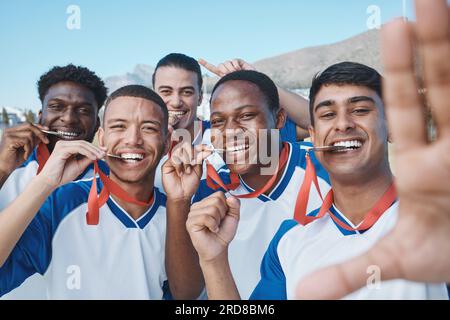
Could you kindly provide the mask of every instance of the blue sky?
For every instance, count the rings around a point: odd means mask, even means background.
[[[235,57],[241,57],[251,62],[306,47],[336,42],[367,30],[366,22],[370,15],[366,9],[371,5],[379,6],[382,22],[403,14],[403,2],[405,2],[406,16],[413,18],[412,0],[232,0],[167,0],[163,1],[145,0],[0,0],[0,105],[37,109],[40,105],[35,84],[40,75],[54,65],[62,65],[70,62],[92,68],[101,78],[131,72],[136,64],[143,63],[154,66],[161,57],[170,52],[181,52],[196,57],[201,57],[216,63]],[[77,5],[81,11],[81,30],[69,30],[65,24],[70,15],[66,11],[69,5]]]

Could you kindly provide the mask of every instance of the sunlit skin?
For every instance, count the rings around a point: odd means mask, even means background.
[[[61,139],[68,140],[85,140],[91,142],[99,126],[98,110],[98,106],[93,92],[87,88],[77,83],[66,81],[57,83],[49,88],[44,98],[42,110],[39,114],[39,123],[50,128],[53,132],[59,130],[79,134],[73,138],[48,135],[50,143],[48,145],[50,151],[52,151],[56,142]]]
[[[376,92],[364,86],[346,85],[326,85],[321,88],[316,96],[314,103],[314,126],[309,130],[315,146],[333,145],[336,141],[349,140],[358,140],[363,144],[359,149],[342,152],[319,152],[315,155],[331,176],[337,178],[341,181],[346,180],[350,181],[371,179],[375,172],[383,171],[388,164],[388,134],[382,101]]]
[[[194,133],[194,122],[196,118],[197,108],[202,103],[202,92],[198,85],[197,73],[180,68],[171,66],[165,66],[157,69],[155,76],[155,80],[154,85],[155,91],[159,94],[166,104],[169,111],[169,124],[175,129],[180,129],[180,128],[189,130],[192,137]],[[180,116],[176,116],[171,112],[183,112],[184,114]]]
[[[105,111],[103,126],[99,130],[99,145],[106,148],[107,152],[116,155],[127,153],[143,155],[143,159],[136,162],[129,162],[119,159],[108,157],[107,162],[110,168],[110,177],[131,195],[141,201],[149,201],[153,188],[155,171],[160,160],[167,151],[167,141],[168,135],[163,113],[160,106],[153,102],[146,99],[134,97],[118,97],[110,102]],[[124,208],[128,205],[123,203]]]
[[[234,140],[235,136],[241,145],[243,144],[242,135],[244,133],[253,137],[251,140],[255,141],[259,146],[259,137],[257,133],[261,129],[279,129],[283,127],[286,117],[284,111],[280,109],[274,117],[269,107],[263,94],[256,85],[247,81],[234,80],[225,82],[216,89],[211,100],[211,115],[210,119],[212,132],[211,137],[212,144],[217,148],[226,148],[238,144]],[[224,156],[230,170],[234,173],[240,174],[250,186],[258,186],[269,178],[261,174],[261,165],[258,157],[256,163],[252,164],[244,159],[249,159],[250,148],[246,150],[234,156],[233,161],[228,161],[226,152]],[[251,149],[256,146],[250,146]]]
[[[347,150],[343,152],[316,152],[317,158],[329,174],[334,196],[334,203],[341,212],[345,212],[347,217],[356,225],[360,223],[367,213],[371,209],[384,193],[392,182],[392,178],[388,158],[388,134],[382,100],[375,91],[365,86],[345,85],[326,85],[320,89],[314,102],[314,127],[310,127],[310,133],[315,146],[332,145],[336,142],[356,140],[363,144],[355,150]]]

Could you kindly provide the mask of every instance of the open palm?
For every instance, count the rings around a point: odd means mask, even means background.
[[[382,280],[401,278],[421,282],[450,282],[450,101],[450,28],[449,9],[445,0],[430,1],[426,0],[416,0],[417,25],[412,25],[400,20],[395,21],[385,26],[382,32],[382,54],[385,73],[384,94],[389,125],[394,141],[396,164],[396,184],[400,200],[398,221],[394,229],[366,253],[352,260],[316,272],[304,278],[297,288],[298,298],[340,298],[360,288],[367,282],[367,266],[376,265],[380,267]],[[427,129],[424,108],[415,76],[413,47],[417,47],[422,59],[424,84],[426,88],[426,96],[436,123],[438,135],[437,141],[429,142],[427,138]]]

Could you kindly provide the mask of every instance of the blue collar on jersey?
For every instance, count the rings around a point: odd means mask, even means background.
[[[108,206],[111,211],[125,227],[130,228],[137,228],[144,229],[148,224],[151,220],[160,206],[165,206],[166,202],[166,196],[160,192],[158,188],[154,187],[154,201],[151,207],[137,220],[135,220],[122,208],[110,197],[107,201]],[[100,189],[104,185],[99,185]],[[101,184],[101,180],[98,179],[99,183]]]
[[[353,228],[357,227],[348,222],[350,221],[344,217],[337,209],[333,204],[330,209],[331,212],[342,222],[348,226]],[[370,228],[366,230],[358,231],[353,231],[347,230],[341,227],[335,222],[332,220],[335,225],[337,228],[344,236],[358,234],[362,234],[369,230],[370,230]],[[397,203],[398,199],[397,199],[386,211],[390,210],[391,207]],[[380,219],[384,218],[383,217],[382,215],[379,219]]]

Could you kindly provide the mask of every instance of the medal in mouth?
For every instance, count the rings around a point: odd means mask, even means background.
[[[359,140],[357,140],[353,139],[355,140],[350,140],[340,141],[333,143],[332,146],[337,147],[341,147],[341,149],[333,151],[334,152],[346,152],[351,150],[355,150],[361,148],[363,144],[363,142]]]
[[[174,125],[175,125],[180,121],[182,117],[186,115],[188,112],[187,110],[181,111],[173,111],[169,110],[168,112],[169,118],[169,124],[173,126]]]
[[[42,131],[59,137],[63,139],[64,140],[80,140],[81,138],[82,132],[78,131],[71,129],[73,130],[67,129],[69,130],[54,129],[50,129],[52,130],[46,131],[42,130]]]
[[[107,153],[107,156],[117,159],[121,160],[128,163],[136,163],[142,161],[145,157],[143,153],[127,153],[115,154]]]

